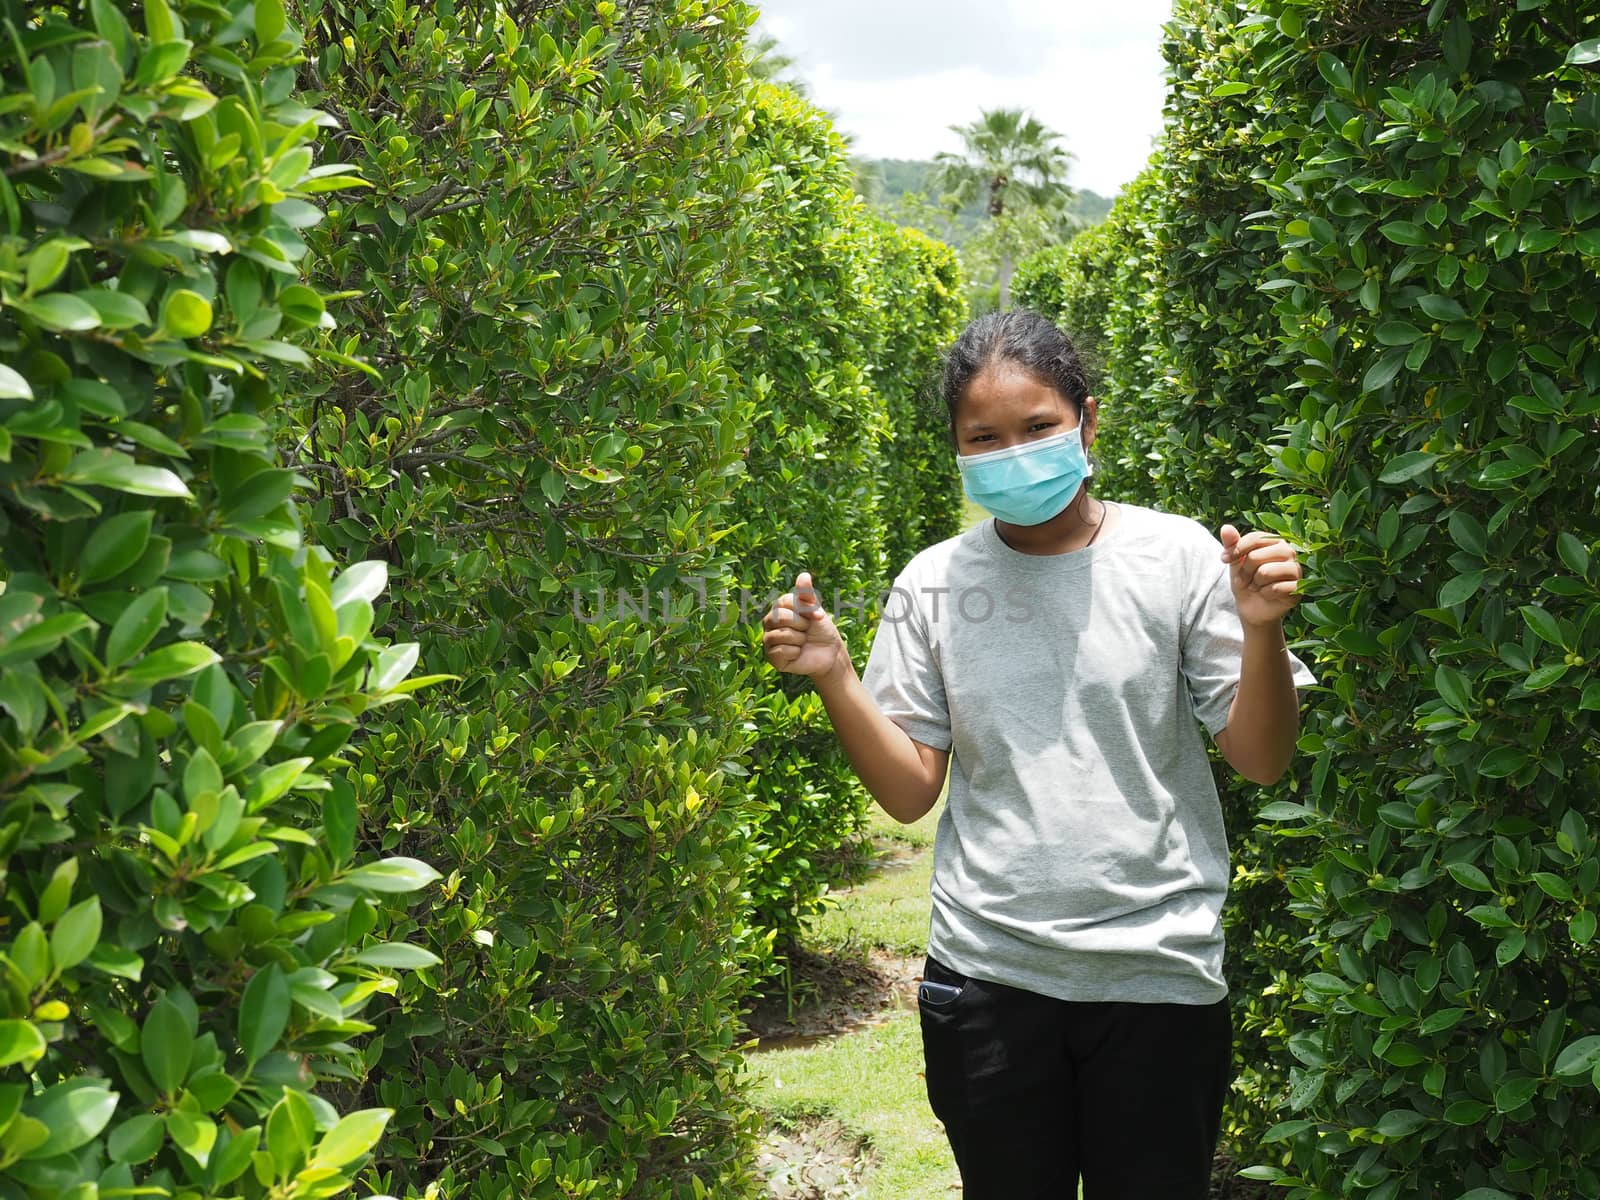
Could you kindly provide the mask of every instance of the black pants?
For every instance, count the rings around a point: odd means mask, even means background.
[[[1205,1200],[1232,1063],[1232,1020],[1227,999],[1212,1005],[1070,1002],[959,974],[929,955],[923,978],[960,987],[959,996],[942,1003],[919,1001],[929,1103],[946,1130],[962,1176],[965,1200],[1076,1200],[1080,1174],[1085,1200]]]

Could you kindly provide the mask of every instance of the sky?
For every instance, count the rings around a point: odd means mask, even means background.
[[[775,35],[785,53],[797,60],[794,72],[808,84],[812,101],[835,115],[837,128],[853,136],[852,152],[863,157],[925,159],[942,150],[958,150],[961,142],[947,127],[977,120],[983,108],[1022,107],[1063,136],[1063,145],[1075,155],[1068,182],[1110,197],[1140,172],[1158,132],[1164,88],[1160,28],[1170,15],[1172,0],[760,0],[760,30]]]

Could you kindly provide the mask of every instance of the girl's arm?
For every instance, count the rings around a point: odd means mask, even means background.
[[[908,825],[931,811],[945,783],[950,751],[936,749],[913,739],[882,713],[857,675],[852,661],[841,643],[835,667],[812,678],[837,734],[859,779],[889,815]]]
[[[1227,725],[1214,738],[1225,759],[1237,771],[1257,784],[1270,785],[1282,776],[1293,756],[1299,725],[1299,705],[1281,620],[1264,625],[1245,625],[1238,690],[1230,706]]]
[[[904,824],[914,822],[934,807],[945,781],[950,753],[916,741],[885,714],[859,678],[842,637],[829,614],[821,607],[809,572],[799,572],[795,589],[779,598],[763,619],[763,643],[768,660],[779,670],[811,676],[857,777],[888,814]]]
[[[1254,782],[1268,786],[1282,776],[1294,754],[1299,722],[1298,699],[1282,624],[1283,617],[1296,603],[1301,570],[1293,546],[1274,535],[1256,530],[1242,536],[1233,525],[1224,525],[1220,532],[1224,560],[1230,564],[1230,582],[1244,635],[1238,688],[1230,707],[1226,727],[1217,733],[1215,741],[1230,766]]]

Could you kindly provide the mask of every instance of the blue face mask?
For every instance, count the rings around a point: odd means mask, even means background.
[[[1064,511],[1092,471],[1081,443],[1080,426],[1064,432],[995,451],[957,456],[957,462],[967,496],[994,516],[1013,525],[1029,526],[1043,523]]]

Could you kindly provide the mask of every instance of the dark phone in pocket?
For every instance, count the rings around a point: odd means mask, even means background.
[[[961,988],[953,985],[925,980],[918,985],[918,1002],[938,1007],[953,1003],[961,993]]]

